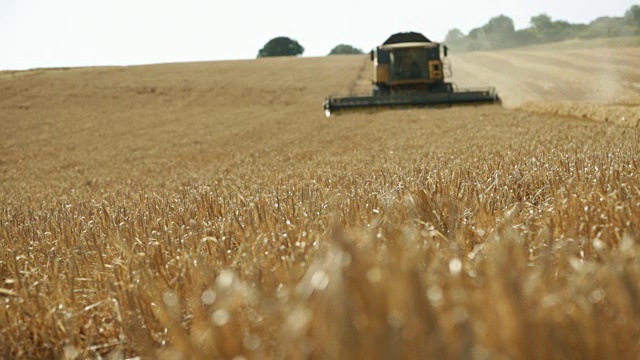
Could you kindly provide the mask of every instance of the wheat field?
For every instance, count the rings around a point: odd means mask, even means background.
[[[320,105],[325,96],[368,89],[370,63],[366,57],[286,58],[123,67],[48,69],[0,73],[0,358],[115,359],[427,359],[639,359],[640,347],[640,67],[638,46],[539,48],[453,55],[454,80],[462,86],[495,85],[506,106],[361,111],[325,118]],[[600,61],[589,62],[592,51]]]

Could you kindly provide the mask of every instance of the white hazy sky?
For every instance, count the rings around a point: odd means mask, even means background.
[[[465,32],[483,25],[492,17],[502,14],[512,17],[518,29],[528,27],[531,16],[546,13],[554,19],[585,24],[600,16],[622,16],[637,0],[457,0],[423,1],[415,0],[367,1],[329,0],[308,2],[297,0],[232,1],[171,0],[0,0],[0,70],[46,67],[143,64],[152,63],[255,58],[258,51],[268,40],[277,36],[289,36],[305,47],[304,56],[324,56],[338,43],[347,43],[368,51],[385,40],[391,34],[400,31],[417,31],[436,41],[442,41],[449,29],[458,28]]]

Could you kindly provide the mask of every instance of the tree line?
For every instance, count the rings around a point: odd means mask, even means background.
[[[268,41],[263,48],[259,50],[257,57],[259,58],[263,57],[286,56],[295,56],[302,55],[304,51],[304,47],[295,40],[284,36],[280,36]],[[362,50],[346,44],[339,44],[330,51],[329,55],[348,54],[363,54]]]
[[[553,42],[574,39],[588,39],[602,37],[612,37],[640,35],[640,5],[632,5],[622,17],[601,17],[588,24],[572,24],[566,21],[554,20],[547,14],[534,15],[530,20],[530,27],[520,30],[516,30],[512,19],[504,15],[500,15],[490,19],[488,23],[480,27],[472,29],[466,36],[460,29],[452,29],[446,34],[445,42],[449,47],[457,51],[469,51],[508,48]],[[302,55],[305,48],[295,40],[282,36],[270,40],[258,53],[257,57],[288,56],[295,56]],[[330,51],[329,55],[348,54],[363,54],[362,50],[346,44],[339,44]]]
[[[530,21],[530,27],[520,30],[516,30],[512,19],[504,15],[497,16],[489,20],[487,24],[473,29],[466,35],[458,29],[453,29],[448,32],[444,42],[451,48],[458,51],[468,51],[507,48],[554,42],[572,39],[588,39],[602,37],[612,37],[640,35],[640,5],[632,5],[622,17],[601,17],[588,24],[572,24],[566,21],[554,20],[547,14],[542,14],[532,17]]]

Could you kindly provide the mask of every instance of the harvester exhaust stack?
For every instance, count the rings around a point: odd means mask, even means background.
[[[371,96],[355,96],[337,97],[329,96],[324,103],[324,109],[327,116],[340,110],[364,108],[385,107],[446,106],[450,106],[458,104],[500,104],[500,99],[493,87],[474,89],[458,89],[455,85],[444,81],[445,65],[442,59],[446,58],[448,51],[447,47],[441,44],[432,42],[421,34],[412,32],[394,34],[371,54],[374,62],[374,87]]]

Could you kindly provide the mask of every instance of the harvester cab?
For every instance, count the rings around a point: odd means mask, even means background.
[[[445,81],[445,77],[451,74],[450,65],[447,58],[448,50],[443,44],[432,42],[421,34],[413,32],[394,34],[371,53],[374,69],[372,94],[368,96],[353,96],[339,97],[329,96],[324,103],[324,109],[327,116],[337,111],[347,109],[379,107],[401,107],[464,104],[492,104],[501,102],[494,88],[470,89],[459,89],[453,84]]]

